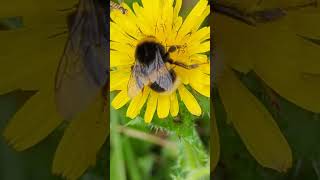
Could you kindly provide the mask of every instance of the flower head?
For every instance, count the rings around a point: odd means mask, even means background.
[[[170,114],[175,117],[179,111],[178,95],[189,111],[194,115],[200,115],[202,111],[197,101],[187,86],[189,86],[196,91],[206,97],[210,96],[210,67],[207,55],[203,54],[210,50],[210,27],[201,27],[202,23],[209,14],[210,10],[207,0],[200,0],[185,19],[178,15],[182,4],[182,0],[156,0],[154,1],[142,0],[143,7],[134,2],[132,10],[125,4],[121,5],[128,10],[126,14],[122,14],[119,10],[111,12],[111,40],[110,65],[111,69],[110,78],[110,91],[120,91],[112,101],[112,106],[117,109],[130,102],[127,112],[127,116],[134,119],[140,112],[145,103],[147,104],[144,118],[146,122],[151,122],[156,110],[159,118],[165,118]],[[135,96],[128,95],[128,84],[133,75],[134,66],[137,62],[136,54],[137,47],[151,37],[153,41],[160,45],[165,51],[162,55],[166,54],[170,56],[170,63],[164,61],[165,71],[174,74],[174,82],[170,91],[163,93],[158,92],[150,85],[155,82],[150,78],[144,81],[143,86]]]

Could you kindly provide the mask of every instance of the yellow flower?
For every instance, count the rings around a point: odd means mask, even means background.
[[[113,11],[111,14],[111,40],[110,65],[111,69],[110,78],[110,91],[120,91],[113,100],[112,105],[115,109],[119,109],[129,102],[130,102],[127,112],[127,116],[134,119],[140,112],[145,103],[147,104],[144,116],[145,122],[150,123],[156,110],[159,118],[165,118],[170,114],[175,117],[179,112],[178,95],[189,111],[194,115],[199,116],[202,112],[198,102],[186,86],[190,86],[199,93],[207,97],[210,96],[210,68],[208,57],[204,54],[210,50],[210,27],[200,27],[204,20],[209,14],[210,10],[207,0],[200,0],[192,10],[184,21],[179,13],[182,4],[182,0],[176,0],[175,3],[171,0],[156,0],[152,1],[146,0],[142,0],[143,7],[133,2],[133,11],[125,4],[121,5],[128,10],[127,14],[123,14],[119,11]],[[172,92],[165,94],[158,93],[147,86],[136,96],[131,99],[128,95],[128,83],[131,73],[131,67],[135,61],[135,50],[138,44],[151,36],[158,42],[167,49],[171,46],[181,46],[181,48],[169,55],[174,61],[188,65],[195,64],[201,64],[198,68],[192,69],[188,69],[173,65],[167,63],[167,68],[173,69],[177,77],[177,88]]]
[[[33,90],[37,91],[16,113],[9,122],[3,133],[8,143],[18,151],[23,151],[35,145],[46,138],[47,136],[64,122],[62,117],[57,113],[56,106],[54,99],[54,79],[58,64],[65,44],[68,37],[67,33],[52,38],[48,38],[67,29],[66,20],[69,12],[57,11],[60,9],[66,9],[71,7],[79,1],[71,0],[58,2],[51,0],[45,2],[38,0],[30,2],[20,2],[14,1],[2,1],[0,4],[0,16],[5,18],[9,17],[22,16],[23,22],[23,26],[17,29],[4,31],[0,31],[0,37],[1,41],[0,48],[1,52],[0,55],[1,63],[0,72],[1,76],[0,91],[0,95],[16,89],[29,90]],[[58,146],[54,156],[52,169],[53,173],[61,175],[69,179],[76,179],[82,175],[90,166],[94,166],[97,154],[102,146],[105,142],[109,132],[107,117],[102,115],[101,106],[101,98],[97,98],[97,100],[84,111],[78,114],[70,121]]]
[[[319,34],[320,24],[318,23],[319,13],[315,11],[317,8],[306,10],[300,10],[287,12],[286,16],[271,22],[263,23],[259,23],[253,26],[247,24],[224,15],[215,13],[212,24],[215,28],[215,37],[216,49],[215,66],[217,88],[223,104],[227,113],[227,118],[238,132],[248,150],[262,166],[274,169],[280,171],[285,171],[292,166],[292,153],[290,147],[275,121],[271,115],[263,105],[246,87],[238,78],[234,71],[237,71],[245,74],[252,71],[265,83],[277,93],[281,96],[307,110],[314,112],[320,112],[320,107],[319,105],[320,97],[318,93],[320,89],[319,82],[319,69],[320,47],[309,40],[302,38],[307,37],[320,38]],[[214,144],[213,150],[219,148],[219,144]],[[212,134],[217,139],[217,134],[214,130]],[[216,165],[217,157],[211,163]]]

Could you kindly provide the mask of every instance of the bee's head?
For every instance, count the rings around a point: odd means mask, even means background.
[[[139,61],[141,63],[145,65],[149,65],[151,62],[155,60],[157,51],[160,51],[161,56],[164,56],[165,52],[165,50],[164,46],[159,43],[155,38],[150,36],[144,39],[136,46],[135,55],[135,59]]]

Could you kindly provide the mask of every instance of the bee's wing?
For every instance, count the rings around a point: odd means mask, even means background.
[[[156,82],[160,87],[166,90],[169,90],[173,85],[173,80],[170,73],[167,68],[161,56],[159,49],[156,52],[155,60],[149,65],[149,78],[152,83]]]
[[[144,85],[148,84],[148,77],[147,79],[146,74],[143,73],[141,64],[138,62],[136,62],[134,66],[132,68],[130,77],[128,83],[127,87],[128,91],[128,96],[132,98],[136,96],[141,91],[144,86]]]
[[[75,114],[83,110],[93,101],[95,96],[106,82],[107,78],[108,63],[107,54],[107,41],[101,32],[102,31],[98,24],[99,24],[97,17],[97,10],[92,0],[80,0],[79,4],[79,8],[74,20],[69,37],[69,39],[66,45],[56,73],[55,86],[55,94],[58,112],[59,111],[64,118],[69,119]]]

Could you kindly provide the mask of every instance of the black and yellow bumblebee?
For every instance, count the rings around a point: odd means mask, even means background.
[[[163,94],[169,94],[176,90],[179,84],[179,79],[176,74],[173,68],[169,69],[170,66],[166,66],[166,63],[179,66],[188,69],[192,69],[196,68],[201,64],[196,64],[188,65],[178,61],[171,60],[170,53],[174,52],[178,49],[183,47],[179,45],[174,45],[170,46],[166,49],[161,43],[157,41],[155,37],[151,36],[148,36],[143,40],[136,46],[135,53],[135,62],[131,69],[131,76],[128,83],[128,95],[132,98],[136,96],[145,86],[149,86],[153,91]]]

